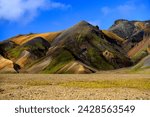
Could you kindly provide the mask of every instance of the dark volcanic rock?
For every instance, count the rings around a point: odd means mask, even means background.
[[[141,31],[137,32],[131,36],[131,40],[133,43],[142,41],[144,33],[144,31],[142,29]]]
[[[132,35],[133,34],[136,27],[135,26],[132,22],[130,22],[127,20],[118,20],[114,22],[116,23],[112,26],[111,26],[109,30],[113,32],[119,36],[125,39],[129,39]]]
[[[28,51],[32,53],[30,54],[32,54],[37,57],[39,58],[46,55],[46,53],[48,50],[50,46],[50,43],[41,37],[37,37],[33,39],[22,45],[22,46],[20,47],[27,48]]]
[[[138,43],[143,40],[144,33],[144,29],[150,25],[150,21],[149,20],[147,21],[139,21],[133,20],[135,21],[122,20],[118,20],[108,29],[111,31],[121,37],[125,39],[126,40],[123,46],[126,51],[127,52]]]
[[[18,45],[13,42],[8,40],[9,41],[4,41],[0,43],[0,56],[1,54],[4,58],[8,58],[7,54],[9,54],[7,52],[12,49],[16,47]]]

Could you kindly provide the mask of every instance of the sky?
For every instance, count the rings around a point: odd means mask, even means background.
[[[64,30],[74,25],[82,20],[85,20],[90,23],[94,25],[98,25],[101,29],[107,29],[112,25],[114,21],[118,19],[137,20],[150,20],[150,0],[125,0],[127,1],[119,0],[0,0],[0,40],[3,40],[19,34],[38,33],[50,32],[54,32]]]

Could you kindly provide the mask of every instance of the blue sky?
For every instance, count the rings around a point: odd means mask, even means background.
[[[150,1],[148,0],[128,0],[124,1],[120,0],[0,0],[0,40],[3,40],[8,38],[19,34],[36,33],[51,32],[58,31],[66,29],[82,20],[85,20],[89,22],[94,25],[98,25],[102,29],[107,29],[113,24],[114,20],[118,19],[139,20],[150,20]]]

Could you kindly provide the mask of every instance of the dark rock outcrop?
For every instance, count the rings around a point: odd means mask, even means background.
[[[31,55],[32,53],[35,57],[39,58],[45,56],[47,51],[48,51],[49,47],[50,47],[50,43],[41,37],[37,37],[29,41],[21,46],[22,48],[26,48],[30,53],[31,51]]]
[[[7,52],[12,49],[16,47],[18,45],[13,42],[8,40],[9,41],[4,41],[0,43],[0,56],[1,54],[4,58],[8,58],[8,53]]]

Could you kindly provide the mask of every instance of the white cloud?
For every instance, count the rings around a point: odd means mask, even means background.
[[[9,21],[17,21],[24,20],[26,22],[32,21],[39,13],[40,10],[46,10],[59,8],[60,9],[65,9],[70,7],[70,5],[62,4],[64,3],[54,2],[50,0],[0,0],[0,19],[6,20]]]

